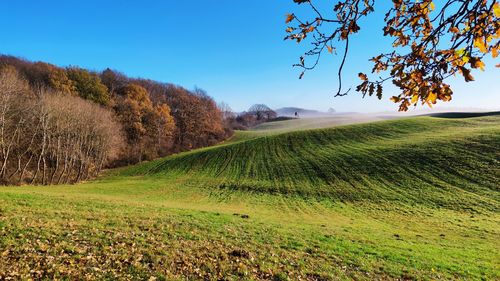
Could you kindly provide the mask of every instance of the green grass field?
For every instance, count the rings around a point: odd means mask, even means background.
[[[500,115],[471,118],[446,118],[420,117],[327,128],[311,121],[295,120],[265,124],[252,131],[240,132],[231,140],[217,146],[184,153],[130,167],[109,171],[97,180],[77,185],[45,187],[0,187],[0,279],[43,279],[226,280],[376,280],[404,279],[429,280],[441,279],[500,280]]]

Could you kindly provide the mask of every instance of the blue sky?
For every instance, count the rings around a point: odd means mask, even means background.
[[[251,1],[229,0],[206,1],[202,0],[164,1],[100,0],[73,1],[51,0],[46,1],[6,0],[0,3],[2,14],[0,18],[0,53],[13,55],[36,61],[45,61],[62,66],[75,65],[95,70],[100,70],[110,67],[133,77],[141,77],[178,84],[187,88],[201,87],[217,100],[226,102],[237,111],[244,110],[254,103],[265,103],[272,107],[293,106],[322,110],[332,107],[340,111],[374,112],[381,111],[396,111],[396,106],[387,99],[396,92],[395,88],[387,87],[383,102],[373,98],[362,99],[354,90],[348,97],[333,98],[337,86],[336,69],[339,57],[329,55],[324,57],[319,67],[301,80],[297,79],[300,71],[291,67],[308,47],[284,40],[285,14],[289,12],[308,13],[290,0],[257,0]],[[459,78],[451,81],[455,91],[454,100],[446,107],[500,109],[498,80],[500,70],[493,67],[494,63],[490,60],[485,73],[475,72],[476,83],[463,83]],[[368,72],[371,68],[368,59],[391,46],[389,41],[381,37],[381,17],[380,13],[363,23],[361,32],[353,41],[345,72],[345,83],[349,86],[355,86],[358,81],[357,73],[361,71]]]

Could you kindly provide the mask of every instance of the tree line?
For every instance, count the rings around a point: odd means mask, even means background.
[[[246,111],[242,112],[238,114],[233,113],[231,109],[226,106],[222,106],[224,114],[224,119],[230,128],[240,130],[245,130],[252,127],[265,122],[269,122],[277,120],[278,114],[268,106],[264,104],[254,104]]]
[[[77,182],[95,176],[104,168],[130,164],[200,147],[216,144],[232,135],[232,128],[223,112],[205,91],[197,89],[191,91],[175,85],[144,79],[132,78],[111,69],[97,72],[75,67],[64,68],[42,62],[31,62],[10,56],[0,56],[0,183],[56,184]]]

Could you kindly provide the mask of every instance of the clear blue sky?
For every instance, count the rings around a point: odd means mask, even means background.
[[[226,102],[237,111],[244,110],[254,103],[266,103],[272,107],[293,106],[322,110],[332,107],[340,111],[372,112],[397,109],[388,99],[395,90],[389,87],[382,102],[372,98],[363,99],[355,92],[344,98],[332,98],[337,85],[335,73],[339,57],[326,56],[317,70],[306,74],[303,80],[298,80],[299,70],[291,67],[308,47],[283,40],[285,26],[284,21],[286,12],[303,10],[291,0],[256,0],[252,1],[230,0],[207,1],[203,0],[167,0],[163,1],[101,0],[72,1],[64,0],[37,1],[33,0],[4,0],[0,5],[1,14],[0,21],[0,53],[13,55],[36,61],[45,61],[62,66],[75,65],[95,70],[101,70],[110,67],[133,77],[141,77],[178,84],[187,88],[201,87],[217,100]],[[500,109],[499,69],[495,69],[490,61],[486,73],[475,72],[476,82],[466,83],[452,81],[455,91],[454,101],[446,106]],[[380,14],[364,23],[362,32],[354,40],[345,74],[345,84],[354,86],[358,82],[357,72],[371,70],[368,59],[382,50],[390,48],[390,42],[380,38],[382,24]]]

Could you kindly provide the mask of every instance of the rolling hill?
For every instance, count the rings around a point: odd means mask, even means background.
[[[374,202],[389,200],[401,202],[427,204],[452,208],[486,208],[497,210],[500,198],[498,193],[500,132],[499,118],[492,117],[480,119],[457,119],[417,118],[347,126],[329,129],[302,131],[260,137],[194,152],[183,154],[134,167],[125,173],[144,175],[169,175],[188,174],[210,183],[217,189],[224,188],[260,192],[325,197],[336,200],[348,201],[367,200]]]
[[[231,140],[216,146],[179,154],[129,167],[109,171],[97,180],[73,186],[35,187],[2,187],[0,193],[0,279],[14,278],[53,279],[96,279],[176,280],[180,279],[231,280],[304,280],[499,279],[500,249],[497,242],[500,233],[500,116],[461,116],[420,117],[324,128],[345,122],[320,119],[313,121],[293,120],[264,124],[251,131],[240,132]]]

